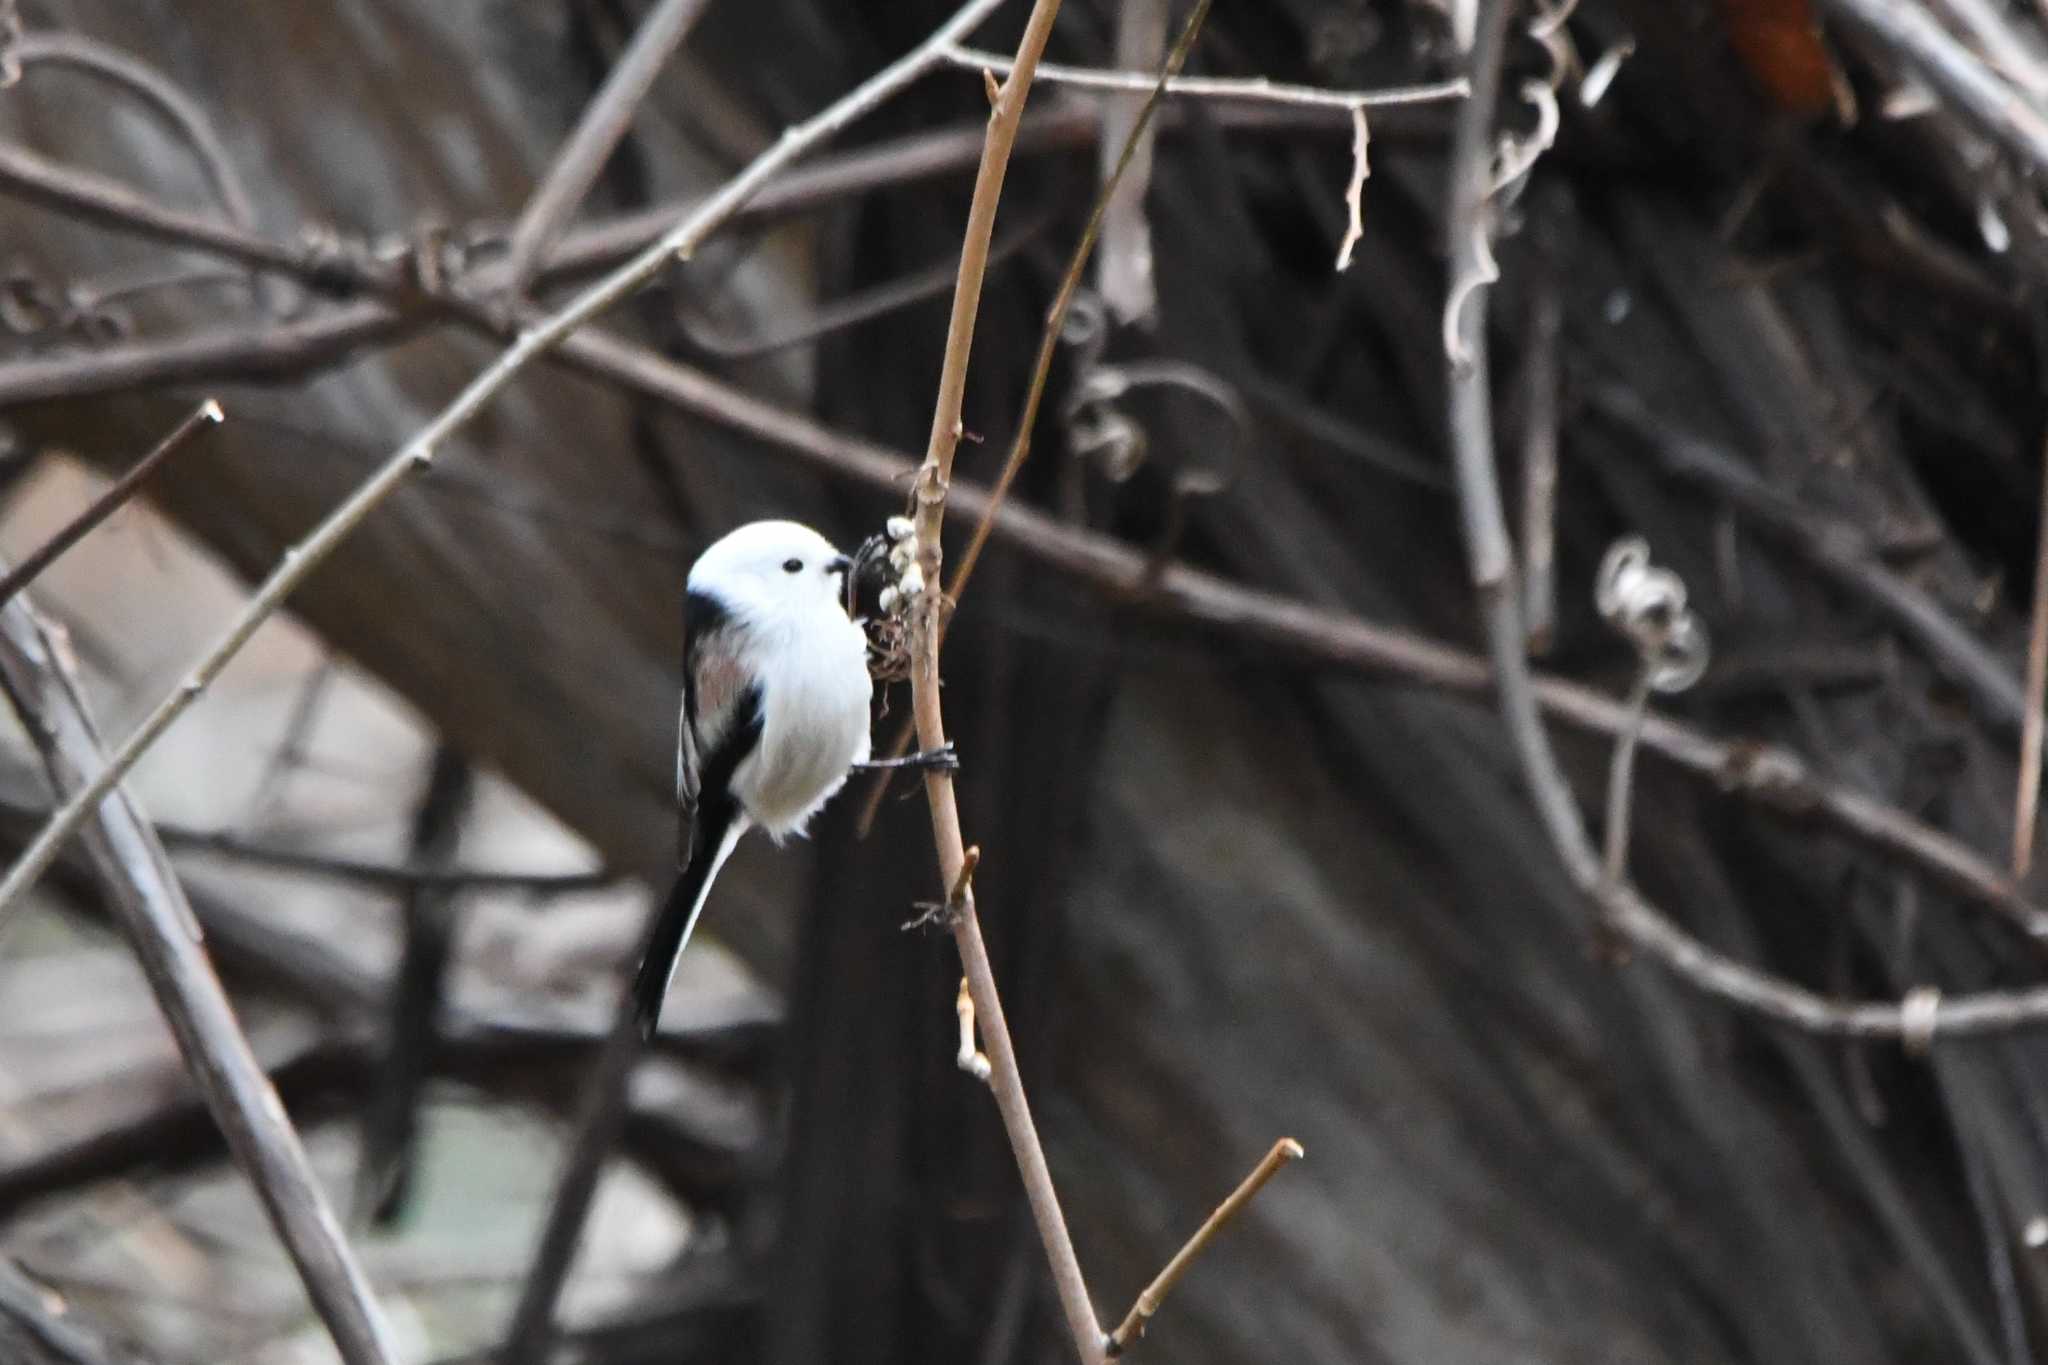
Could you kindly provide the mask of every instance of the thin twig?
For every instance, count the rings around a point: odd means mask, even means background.
[[[222,408],[211,398],[204,400],[197,408],[88,506],[0,578],[0,606],[4,604],[70,548],[132,498],[145,482],[202,427],[223,421]]]
[[[941,53],[1001,4],[1001,0],[971,0],[930,37],[813,118],[787,129],[778,140],[685,219],[623,265],[529,328],[427,425],[338,506],[305,540],[288,551],[215,645],[197,662],[184,682],[151,712],[86,786],[69,800],[0,881],[0,922],[53,859],[62,843],[167,728],[188,708],[307,575],[314,571],[386,498],[431,464],[440,445],[477,415],[530,361],[554,348],[578,328],[644,283],[673,259],[686,258],[784,165],[838,132],[924,74],[941,60]]]
[[[1304,1156],[1302,1145],[1290,1136],[1278,1139],[1268,1153],[1143,1290],[1111,1336],[1107,1354],[1111,1359],[1120,1356],[1132,1342],[1142,1337],[1149,1322],[1195,1260],[1225,1226],[1243,1209],[1265,1184],[1287,1164]]]
[[[1622,881],[1626,872],[1633,793],[1634,760],[1651,689],[1652,667],[1646,663],[1640,671],[1627,700],[1627,724],[1616,744],[1611,763],[1606,809],[1606,823],[1603,865],[1606,878],[1610,883]]]
[[[354,1212],[358,1220],[389,1228],[411,1200],[420,1116],[431,1055],[436,1044],[445,1003],[456,930],[456,898],[449,890],[412,885],[405,892],[402,905],[404,937],[398,966],[391,983],[377,1083],[364,1108]],[[475,793],[475,771],[461,752],[444,740],[433,755],[425,788],[415,812],[408,853],[411,863],[444,867],[454,860]]]
[[[44,400],[107,394],[189,382],[257,382],[295,377],[340,359],[364,347],[404,335],[426,320],[419,314],[410,319],[381,303],[361,302],[318,312],[307,318],[281,323],[260,321],[210,328],[166,340],[123,343],[86,352],[35,358],[0,365],[0,407],[14,407]]]
[[[780,175],[748,206],[747,217],[769,217],[809,210],[890,187],[970,170],[977,164],[985,129],[980,124],[931,130],[828,156]],[[613,264],[689,209],[694,201],[671,201],[566,232],[538,276],[543,281],[587,272]],[[1332,131],[1344,125],[1342,113],[1320,105],[1257,106],[1232,101],[1206,110],[1203,123],[1225,131],[1273,134]],[[1097,141],[1104,111],[1100,103],[1083,100],[1032,115],[1020,131],[1016,151],[1036,153],[1085,148]],[[1434,132],[1433,111],[1419,105],[1414,118],[1382,128],[1382,136]],[[1186,130],[1191,124],[1169,111],[1159,119],[1164,131]]]
[[[1522,425],[1522,547],[1524,580],[1522,596],[1528,652],[1539,657],[1549,652],[1556,626],[1556,591],[1554,579],[1556,498],[1559,469],[1558,344],[1562,318],[1561,301],[1551,261],[1545,253],[1535,263],[1524,369]]]
[[[505,288],[514,295],[524,295],[542,256],[552,247],[564,223],[583,200],[667,61],[707,6],[708,0],[660,0],[640,25],[525,206],[513,230],[507,254]]]
[[[246,820],[255,827],[266,825],[291,776],[310,759],[309,741],[320,719],[323,703],[338,673],[332,660],[325,657],[300,680],[282,734],[273,747],[248,803]]]
[[[1305,106],[1350,111],[1360,108],[1457,100],[1470,92],[1464,77],[1437,82],[1375,90],[1346,91],[1272,81],[1263,77],[1242,78],[1176,76],[1166,83],[1167,96]],[[1093,91],[1147,93],[1157,86],[1156,72],[1112,71],[1040,62],[1034,70],[1039,81]],[[976,71],[987,69],[1005,77],[1012,71],[1012,61],[998,53],[958,45],[944,53],[949,63]]]
[[[2015,805],[2011,867],[2015,881],[2027,877],[2033,856],[2042,762],[2044,695],[2048,695],[2048,446],[2044,446],[2041,474],[2041,504],[2026,675],[2018,783]]]
[[[81,33],[40,29],[22,36],[12,53],[24,66],[39,64],[67,66],[128,90],[151,106],[180,133],[193,152],[227,217],[243,229],[253,228],[257,220],[250,197],[225,146],[202,108],[177,82],[128,53]]]
[[[949,259],[819,305],[810,315],[779,321],[772,329],[753,335],[734,335],[710,330],[699,320],[684,318],[682,324],[690,343],[721,359],[751,359],[821,339],[946,293],[954,283],[956,264]],[[1003,233],[991,248],[990,265],[994,268],[1037,237],[1052,220],[1052,212],[1042,212]]]
[[[1010,74],[997,93],[969,210],[926,457],[913,487],[918,559],[928,585],[912,616],[912,695],[921,746],[935,750],[946,744],[939,675],[939,654],[943,621],[941,547],[947,488],[962,427],[962,406],[983,279],[1004,178],[1033,77],[1059,9],[1059,0],[1034,0]],[[972,889],[961,878],[967,860],[951,773],[932,769],[925,776],[942,885],[963,887],[953,929],[992,1070],[989,1080],[1052,1271],[1056,1291],[1081,1365],[1095,1365],[1103,1359],[1104,1341],[1029,1108],[1014,1049],[979,926]]]
[[[607,869],[567,872],[533,872],[464,866],[446,867],[387,862],[274,846],[234,833],[159,822],[154,827],[164,845],[175,852],[208,855],[252,867],[322,879],[382,891],[406,891],[419,888],[456,892],[492,892],[544,899],[605,889],[618,883],[621,877]],[[38,828],[51,816],[50,808],[0,794],[0,819],[10,826]]]
[[[107,798],[93,805],[86,846],[123,918],[131,945],[178,1042],[187,1068],[228,1142],[232,1155],[254,1188],[341,1355],[351,1365],[388,1365],[395,1357],[387,1327],[298,1138],[243,1034],[203,948],[196,918],[140,808],[117,786],[109,786]],[[102,764],[97,736],[65,648],[19,597],[0,613],[0,682],[41,755],[59,794],[81,788]]]

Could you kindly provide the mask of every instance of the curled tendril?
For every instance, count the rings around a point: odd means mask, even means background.
[[[1074,453],[1095,456],[1112,482],[1127,482],[1151,452],[1144,428],[1116,405],[1132,391],[1149,388],[1174,388],[1200,398],[1221,412],[1230,425],[1231,439],[1221,458],[1205,462],[1182,462],[1170,478],[1176,494],[1206,496],[1220,492],[1232,483],[1251,429],[1250,415],[1236,389],[1206,369],[1178,360],[1161,359],[1118,365],[1098,364],[1085,371],[1064,411]]]
[[[1148,439],[1142,427],[1127,414],[1103,403],[1089,407],[1076,414],[1069,424],[1069,444],[1074,454],[1094,461],[1111,482],[1120,484],[1128,481],[1144,463],[1149,453]]]
[[[1074,314],[1085,321],[1078,332],[1070,325],[1066,336],[1082,353],[1081,377],[1061,410],[1071,452],[1079,458],[1092,461],[1113,484],[1127,483],[1154,452],[1145,427],[1122,408],[1121,401],[1133,391],[1155,387],[1187,393],[1219,411],[1229,423],[1230,435],[1219,452],[1211,453],[1206,442],[1199,457],[1175,450],[1166,471],[1168,489],[1161,530],[1147,563],[1145,581],[1155,580],[1178,547],[1191,500],[1216,495],[1233,484],[1251,433],[1251,417],[1237,389],[1214,373],[1184,361],[1162,358],[1118,364],[1100,363],[1107,330],[1094,324],[1103,315],[1093,307],[1085,313],[1077,307]]]
[[[1069,305],[1067,315],[1061,325],[1060,340],[1080,351],[1077,367],[1084,372],[1093,368],[1107,339],[1109,326],[1107,307],[1101,297],[1092,291],[1084,289],[1076,292]]]
[[[1523,82],[1520,88],[1521,97],[1536,110],[1537,120],[1535,128],[1526,135],[1502,134],[1497,144],[1489,184],[1489,195],[1498,195],[1521,180],[1554,143],[1559,127],[1560,113],[1555,91],[1548,82],[1532,79]]]
[[[1648,542],[1637,535],[1615,541],[1603,558],[1595,583],[1595,606],[1609,625],[1634,643],[1646,669],[1651,689],[1669,695],[1689,689],[1703,675],[1711,653],[1707,628],[1688,607],[1686,587],[1675,572],[1651,564]]]

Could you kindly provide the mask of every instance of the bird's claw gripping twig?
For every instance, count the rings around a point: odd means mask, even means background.
[[[937,748],[893,758],[871,759],[855,764],[853,770],[857,772],[892,771],[906,769],[955,772],[961,767],[954,742],[949,741]]]

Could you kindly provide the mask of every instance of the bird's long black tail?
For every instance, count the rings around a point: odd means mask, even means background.
[[[654,922],[633,983],[634,1015],[643,1041],[654,1033],[673,971],[702,910],[715,877],[746,826],[738,816],[719,817],[714,812],[700,811],[689,862],[677,877]]]

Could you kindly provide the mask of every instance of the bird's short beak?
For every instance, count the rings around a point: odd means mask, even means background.
[[[844,555],[837,555],[828,561],[826,568],[827,573],[845,573],[851,568],[851,559]]]

